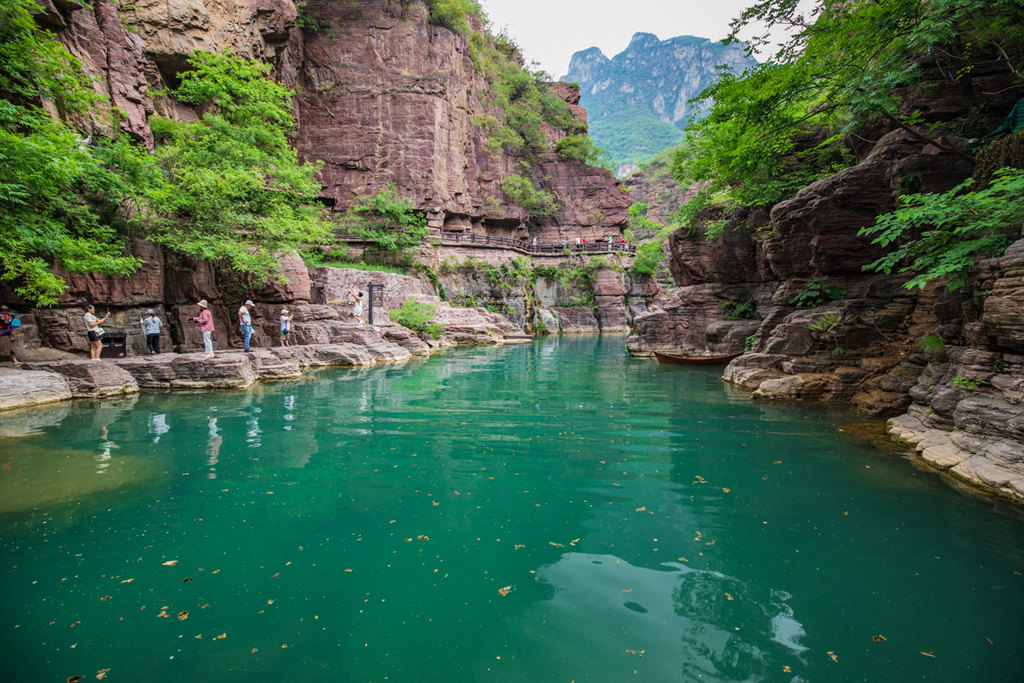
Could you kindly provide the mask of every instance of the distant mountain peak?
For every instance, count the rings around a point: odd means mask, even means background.
[[[627,48],[627,50],[631,48],[638,47],[644,48],[655,45],[661,42],[661,41],[655,34],[643,32],[638,32],[633,35]]]
[[[591,136],[597,145],[608,151],[614,164],[641,161],[681,141],[684,129],[689,122],[703,116],[707,103],[691,101],[718,78],[717,66],[725,65],[738,74],[757,62],[746,56],[744,44],[724,45],[720,42],[696,36],[677,36],[663,40],[653,33],[637,32],[624,50],[610,59],[596,46],[572,54],[567,75],[560,80],[580,83],[581,105],[587,109]]]

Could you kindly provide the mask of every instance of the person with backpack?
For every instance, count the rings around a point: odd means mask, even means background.
[[[16,327],[20,326],[20,321],[8,312],[4,310],[0,306],[0,356],[4,356],[9,357],[14,367],[19,367],[21,363],[16,357],[13,344],[13,332]]]

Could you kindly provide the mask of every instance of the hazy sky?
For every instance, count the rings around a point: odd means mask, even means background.
[[[494,32],[504,31],[519,45],[528,65],[534,60],[555,79],[565,75],[572,53],[594,46],[599,47],[609,59],[625,49],[635,32],[653,33],[662,40],[681,35],[691,35],[717,40],[724,38],[729,33],[729,22],[752,4],[752,0],[613,0],[480,0]]]

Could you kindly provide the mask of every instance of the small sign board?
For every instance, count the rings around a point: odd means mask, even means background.
[[[384,309],[383,295],[384,285],[371,283],[368,285],[369,297],[368,322],[372,326],[374,323],[374,312],[375,308]]]

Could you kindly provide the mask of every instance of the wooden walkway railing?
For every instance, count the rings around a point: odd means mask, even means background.
[[[577,253],[612,253],[635,254],[635,247],[625,242],[591,241],[578,245],[571,243],[564,245],[560,243],[529,243],[519,239],[466,232],[441,232],[441,243],[449,245],[464,245],[469,244],[510,249],[526,254],[559,256]]]

